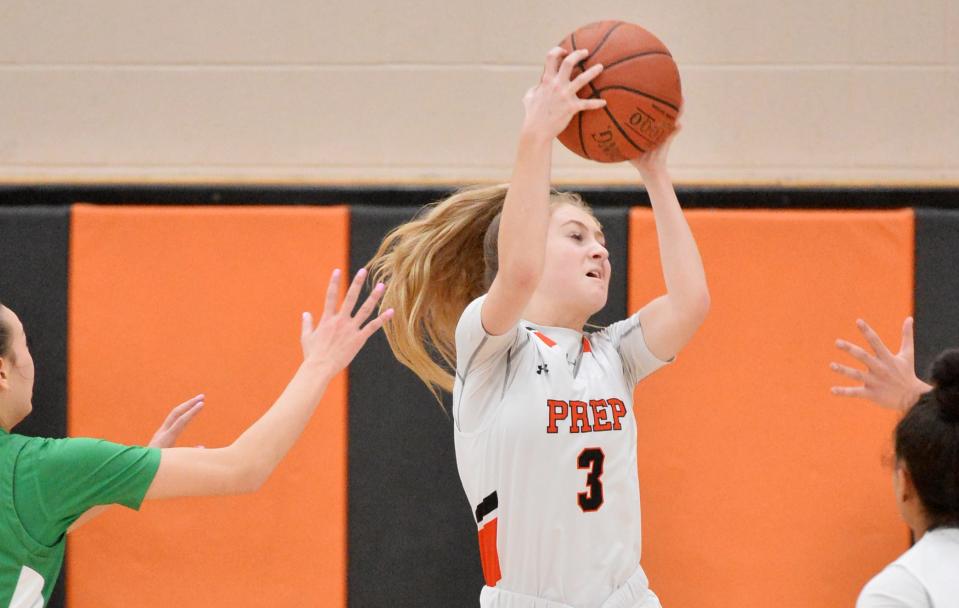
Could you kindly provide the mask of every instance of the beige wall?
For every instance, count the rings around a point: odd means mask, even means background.
[[[584,2],[580,0],[439,0],[331,2],[296,0],[201,0],[143,3],[126,0],[0,0],[0,182],[83,180],[381,182],[507,180],[525,89],[534,82],[547,49],[577,26],[603,17],[643,23],[669,45],[681,68],[687,105],[684,133],[675,146],[672,163],[679,182],[959,183],[959,3],[955,0],[615,0]],[[581,160],[557,146],[554,179],[565,182],[621,182],[634,178],[629,166],[606,166]]]

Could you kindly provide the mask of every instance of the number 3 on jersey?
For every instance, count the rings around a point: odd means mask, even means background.
[[[577,498],[580,508],[585,512],[597,511],[602,505],[604,501],[602,480],[603,468],[605,456],[601,448],[586,448],[579,455],[577,461],[578,469],[585,469],[589,471],[586,478],[587,491],[578,493]]]

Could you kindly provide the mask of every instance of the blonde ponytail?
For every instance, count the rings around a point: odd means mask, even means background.
[[[487,291],[497,271],[497,243],[499,220],[509,185],[464,188],[443,200],[426,206],[413,220],[394,229],[385,238],[368,266],[373,283],[384,282],[387,286],[380,305],[382,309],[394,308],[394,321],[384,326],[384,332],[396,358],[415,373],[441,402],[441,391],[452,392],[455,367],[455,329],[462,312],[469,303]],[[569,204],[589,210],[577,194],[552,193],[551,204]]]

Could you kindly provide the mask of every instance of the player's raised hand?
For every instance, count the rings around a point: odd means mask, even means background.
[[[349,364],[370,336],[383,326],[393,315],[393,309],[387,309],[367,323],[385,289],[385,285],[379,282],[359,309],[353,314],[367,272],[365,268],[357,272],[342,302],[338,308],[340,271],[335,269],[330,278],[322,315],[314,328],[312,315],[308,312],[303,313],[301,333],[301,342],[305,362],[324,368],[331,373],[337,373]]]
[[[189,423],[203,408],[205,396],[200,394],[173,408],[161,426],[154,434],[148,446],[156,448],[170,448],[174,446],[179,436]]]
[[[605,107],[606,103],[604,99],[581,99],[576,93],[602,72],[603,65],[596,64],[573,78],[572,73],[574,67],[588,57],[589,51],[584,48],[568,52],[559,46],[549,50],[540,83],[528,90],[523,100],[526,114],[522,130],[540,135],[551,140],[563,131],[577,112]]]
[[[903,322],[901,346],[898,353],[892,354],[873,329],[863,320],[857,320],[857,326],[869,345],[872,353],[857,345],[841,339],[836,341],[837,348],[846,352],[865,366],[865,371],[834,362],[829,365],[832,370],[859,383],[859,386],[835,386],[830,390],[834,395],[867,399],[883,407],[905,411],[915,403],[920,395],[933,388],[916,377],[914,365],[914,350],[913,319],[909,317]]]
[[[681,108],[676,120],[673,131],[656,148],[628,161],[631,164],[645,177],[656,172],[665,172],[667,169],[667,162],[670,149],[673,142],[682,129],[681,121],[683,113],[683,108]]]

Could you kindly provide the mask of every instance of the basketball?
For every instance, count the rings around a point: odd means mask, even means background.
[[[675,122],[682,104],[681,82],[677,66],[666,46],[654,35],[640,26],[620,21],[608,20],[585,25],[566,37],[559,45],[566,50],[587,49],[591,54],[572,71],[571,79],[597,63],[604,65],[604,70],[578,93],[581,98],[602,98],[608,103],[603,109],[578,112],[559,136],[560,141],[574,153],[587,159],[607,163],[629,160],[655,148],[675,129]]]

